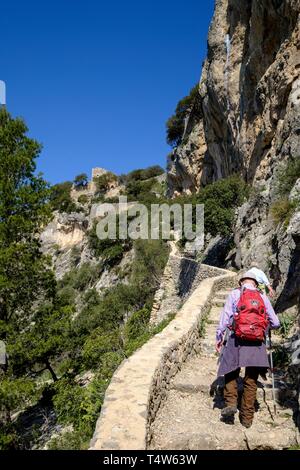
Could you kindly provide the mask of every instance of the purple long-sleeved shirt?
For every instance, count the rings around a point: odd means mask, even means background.
[[[228,296],[223,309],[221,313],[219,325],[217,329],[216,335],[216,339],[218,342],[222,340],[227,327],[232,325],[233,316],[236,311],[236,307],[240,296],[240,289],[234,289]],[[276,315],[268,297],[264,294],[261,294],[265,304],[267,316],[268,316],[270,326],[273,330],[280,326],[280,322],[278,316]],[[255,288],[250,284],[243,284],[244,287],[255,290]]]

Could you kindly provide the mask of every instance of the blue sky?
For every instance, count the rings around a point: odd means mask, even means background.
[[[165,166],[166,156],[170,149],[165,142],[165,122],[174,111],[177,101],[187,94],[200,77],[202,62],[206,54],[207,32],[213,12],[214,0],[138,0],[116,1],[78,0],[16,0],[11,2],[2,2],[0,38],[1,56],[0,79],[6,81],[7,93],[7,107],[13,116],[23,116],[32,136],[43,143],[43,150],[38,162],[38,168],[51,183],[73,179],[78,173],[85,172],[89,175],[92,167],[101,166],[119,174],[141,167],[157,164]]]

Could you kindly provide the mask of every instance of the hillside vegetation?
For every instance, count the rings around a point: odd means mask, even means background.
[[[39,144],[26,136],[27,129],[23,121],[11,118],[5,110],[0,111],[0,235],[1,239],[0,258],[0,339],[5,341],[9,358],[8,369],[1,372],[0,391],[0,449],[25,449],[41,445],[45,442],[45,431],[51,438],[51,425],[55,431],[62,425],[65,433],[50,441],[50,448],[86,448],[90,439],[101,407],[105,390],[114,371],[121,361],[133,352],[155,333],[148,325],[153,298],[168,256],[168,245],[162,241],[99,241],[92,228],[88,235],[89,248],[94,262],[80,263],[80,253],[76,252],[76,246],[72,251],[72,262],[64,276],[56,281],[49,257],[42,254],[40,242],[36,236],[51,219],[53,209],[65,212],[81,210],[79,206],[70,198],[71,183],[59,184],[51,188],[42,178],[35,176],[36,160],[40,150]],[[122,282],[122,275],[120,271],[120,282],[111,288],[98,292],[94,286],[102,273],[118,264],[129,249],[133,252],[133,260],[126,273],[126,282]],[[157,168],[131,175],[128,179],[132,182],[158,173]],[[76,178],[76,184],[86,184],[86,177]],[[45,424],[47,419],[50,424],[50,431]]]

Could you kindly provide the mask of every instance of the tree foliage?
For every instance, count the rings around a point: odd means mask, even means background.
[[[206,233],[209,233],[214,236],[218,234],[225,236],[232,234],[233,225],[235,217],[235,209],[245,201],[249,197],[250,191],[249,186],[245,183],[243,179],[235,175],[230,177],[219,180],[199,190],[199,192],[191,196],[185,196],[177,198],[175,201],[181,204],[190,203],[196,206],[196,204],[204,204],[204,228]]]
[[[25,123],[20,119],[13,119],[3,108],[0,112],[0,339],[5,341],[9,355],[9,368],[0,378],[0,419],[3,431],[0,440],[4,447],[12,447],[17,445],[14,426],[11,420],[11,413],[17,408],[34,399],[32,391],[35,385],[32,380],[32,371],[40,364],[51,370],[50,361],[59,350],[58,343],[62,341],[66,323],[60,324],[62,312],[55,309],[56,282],[47,258],[42,254],[39,239],[39,235],[45,225],[51,219],[51,209],[48,202],[50,194],[49,186],[40,175],[35,175],[36,163],[41,147],[36,141],[26,136],[27,130]],[[44,304],[50,306],[45,309]]]
[[[72,187],[72,182],[67,181],[62,183],[59,183],[51,187],[50,199],[52,210],[56,210],[60,212],[64,212],[69,213],[77,211],[77,206],[71,198],[70,194]]]
[[[121,183],[127,184],[134,181],[142,181],[159,176],[164,173],[164,170],[158,165],[153,165],[155,166],[151,166],[144,169],[137,169],[132,171],[125,175],[121,175],[119,178]]]
[[[81,189],[86,187],[88,183],[88,177],[86,173],[82,173],[78,175],[77,175],[74,180],[74,185],[76,189]]]
[[[51,212],[48,204],[49,194],[49,186],[40,175],[35,175],[36,163],[41,147],[36,141],[26,136],[27,129],[24,122],[20,119],[13,119],[3,108],[0,112],[0,321],[18,323],[18,328],[22,327],[22,318],[29,316],[31,306],[42,292],[48,296],[53,293],[54,283],[53,276],[48,266],[48,260],[41,254],[38,236],[44,226],[50,219]]]
[[[279,170],[277,174],[277,193],[280,198],[286,198],[289,194],[297,180],[300,176],[300,157],[291,159],[285,164]]]
[[[117,181],[117,176],[111,172],[107,172],[102,175],[98,176],[94,178],[94,181],[96,185],[96,190],[97,190],[96,194],[100,194],[100,195],[106,192],[110,189],[110,185],[115,182]]]
[[[176,107],[175,113],[168,119],[166,124],[167,134],[167,143],[173,148],[178,146],[181,142],[184,131],[184,121],[185,119],[191,111],[198,96],[199,92],[199,87],[197,83],[191,90],[188,96],[185,97],[179,101]]]
[[[73,431],[53,441],[52,448],[86,448],[94,428],[109,380],[121,361],[153,334],[148,324],[153,298],[168,257],[168,245],[161,241],[99,240],[95,233],[95,228],[90,231],[89,238],[90,248],[95,257],[100,257],[97,262],[80,263],[81,253],[74,249],[70,256],[72,269],[56,283],[48,258],[42,255],[39,239],[40,233],[49,221],[53,210],[72,211],[77,209],[70,196],[72,183],[66,182],[50,188],[40,175],[35,174],[35,161],[39,154],[40,145],[26,136],[27,129],[22,120],[12,119],[5,111],[0,114],[0,336],[5,341],[9,355],[9,368],[0,375],[0,449],[26,448],[31,438],[22,436],[16,420],[12,420],[12,413],[19,412],[22,417],[24,407],[28,413],[37,406],[54,408],[57,419],[62,425],[72,425]],[[112,268],[116,270],[125,253],[131,249],[133,260],[126,273],[126,281],[117,283],[99,294],[95,287],[103,272]],[[131,184],[142,183],[146,189],[149,180],[163,171],[157,167],[152,167],[130,177]],[[81,386],[80,379],[89,367],[96,376],[85,386]],[[97,189],[107,190],[112,180],[105,178]],[[84,183],[83,175],[77,175],[76,184]]]

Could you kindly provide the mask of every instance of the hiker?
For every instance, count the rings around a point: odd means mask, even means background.
[[[241,423],[244,427],[249,428],[252,424],[255,409],[254,408],[256,397],[258,375],[264,376],[269,366],[265,340],[268,328],[276,329],[281,325],[267,296],[259,292],[257,279],[251,271],[247,271],[239,280],[240,288],[233,290],[229,295],[222,311],[216,335],[216,349],[219,354],[222,348],[218,376],[225,376],[225,385],[224,392],[225,406],[221,412],[222,420],[233,420],[237,409],[238,394],[237,383],[241,367],[245,367],[244,385],[239,418]],[[226,344],[223,343],[225,336],[227,336]]]
[[[270,294],[271,298],[275,296],[275,292],[272,287],[268,278],[264,272],[260,269],[259,270],[258,265],[255,261],[251,263],[249,271],[254,274],[258,283],[260,291],[261,289],[262,293],[265,293]]]

